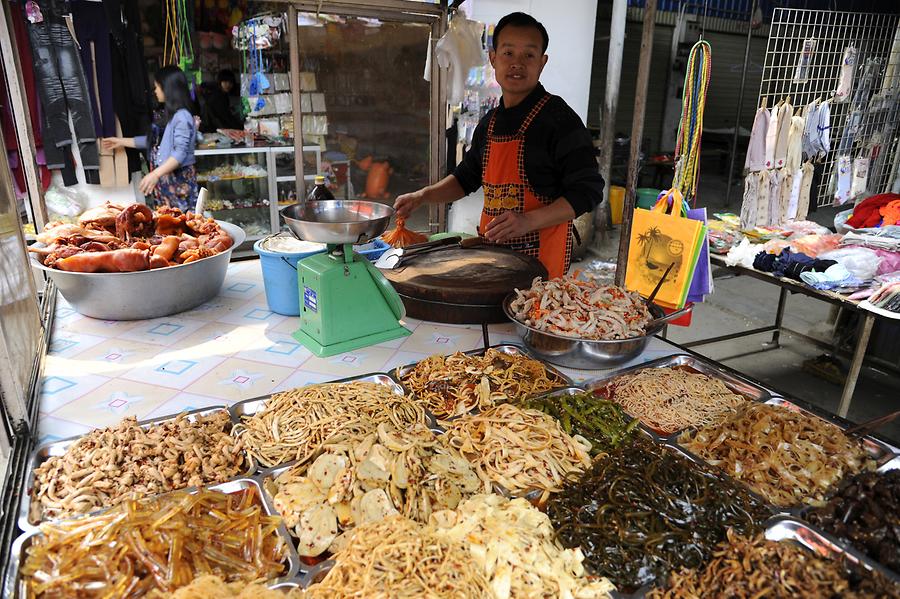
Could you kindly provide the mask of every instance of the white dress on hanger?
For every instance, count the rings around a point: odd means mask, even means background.
[[[484,58],[481,43],[481,37],[484,26],[480,23],[469,20],[459,14],[451,21],[449,29],[436,44],[433,58],[440,67],[449,68],[449,74],[448,103],[457,104],[463,101],[465,93],[466,83],[470,69],[484,64]]]

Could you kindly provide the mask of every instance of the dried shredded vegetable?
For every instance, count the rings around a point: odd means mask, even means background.
[[[594,391],[600,395],[618,403],[630,414],[661,434],[670,434],[691,426],[702,426],[721,422],[725,417],[747,401],[743,396],[733,393],[721,380],[683,369],[682,368],[646,368],[614,378],[604,386]]]
[[[154,589],[170,592],[190,583],[199,575],[215,574],[230,582],[272,579],[285,573],[286,543],[276,532],[282,518],[264,514],[257,491],[252,488],[231,494],[206,490],[192,494],[180,491],[151,499],[129,500],[100,515],[40,525],[41,532],[27,549],[20,572],[30,596],[42,598],[142,597]]]
[[[421,598],[476,599],[495,599],[487,579],[471,558],[465,544],[445,541],[431,529],[401,516],[395,516],[354,529],[345,548],[334,554],[335,565],[319,583],[312,585],[300,595],[307,599],[417,599]]]
[[[180,588],[173,593],[164,593],[155,591],[149,595],[149,599],[294,599],[300,596],[300,591],[295,589],[287,593],[277,590],[272,590],[258,583],[227,583],[218,576],[206,575],[196,579],[188,585]]]
[[[346,540],[343,532],[357,526],[398,514],[426,524],[433,510],[456,509],[460,501],[483,488],[484,483],[458,451],[445,445],[427,427],[419,426],[407,431],[399,430],[386,423],[381,423],[377,432],[367,436],[355,444],[326,444],[321,454],[310,464],[299,464],[288,469],[266,484],[273,496],[275,505],[298,540],[298,550],[301,556],[315,557],[326,551],[334,551]]]
[[[510,307],[517,320],[535,329],[560,336],[596,340],[611,340],[638,337],[645,334],[645,326],[651,319],[651,315],[644,301],[639,294],[614,285],[600,285],[592,281],[583,281],[571,275],[544,281],[537,277],[529,290],[516,290],[517,297],[511,302]]]
[[[403,384],[411,391],[415,398],[425,403],[428,410],[438,418],[447,418],[464,414],[476,409],[482,410],[503,402],[520,400],[530,395],[547,391],[565,384],[559,377],[551,372],[540,362],[528,356],[509,354],[490,348],[482,355],[466,355],[458,352],[448,356],[435,355],[419,362],[408,372],[400,377]]]
[[[248,467],[241,441],[231,435],[231,422],[227,412],[221,411],[206,416],[198,415],[190,417],[183,413],[169,421],[142,428],[134,417],[125,418],[116,426],[92,431],[67,448],[63,455],[51,457],[36,469],[32,497],[31,519],[35,524],[41,520],[78,515],[119,504],[132,495],[149,496],[183,488],[223,482],[246,471]]]
[[[637,441],[596,460],[590,470],[576,483],[571,484],[548,501],[546,511],[557,532],[557,538],[564,547],[580,548],[585,556],[585,566],[590,572],[609,578],[621,591],[632,592],[644,585],[663,581],[672,568],[701,566],[707,560],[716,544],[724,538],[727,527],[734,527],[743,532],[755,533],[770,514],[764,505],[741,487],[713,475],[673,450],[656,446],[646,441]]]
[[[731,476],[747,484],[771,503],[785,507],[803,504],[821,504],[826,491],[843,477],[874,467],[860,442],[847,436],[837,427],[820,419],[779,406],[753,403],[747,403],[721,423],[686,432],[679,437],[680,444],[713,465],[723,469]]]
[[[431,519],[438,536],[452,542],[467,545],[472,559],[488,577],[496,599],[525,598],[591,599],[608,597],[614,587],[606,578],[588,578],[582,565],[583,555],[579,549],[562,549],[554,538],[554,532],[548,517],[524,499],[509,499],[496,495],[478,495],[461,503],[457,510],[436,512]]]
[[[697,598],[744,599],[761,599],[832,598],[851,599],[876,598],[886,599],[900,597],[900,585],[892,583],[876,572],[860,571],[847,564],[826,559],[790,543],[768,541],[761,535],[750,538],[742,537],[729,529],[727,541],[718,547],[709,563],[701,569],[673,571],[667,586],[648,592],[647,599],[693,599]]]
[[[391,422],[396,428],[404,429],[411,425],[425,423],[425,414],[422,407],[407,397],[396,394],[389,386],[366,382],[352,382],[314,385],[274,394],[267,400],[263,409],[255,414],[243,417],[242,422],[245,429],[241,435],[247,449],[263,466],[271,467],[295,460],[302,462],[312,459],[325,442],[348,442],[357,441],[374,432],[381,422]]]
[[[546,494],[561,490],[566,481],[578,475],[590,466],[590,444],[584,437],[567,435],[553,418],[537,410],[524,410],[509,404],[502,404],[479,414],[469,414],[451,422],[443,439],[468,459],[482,478],[501,485],[505,490],[515,493],[540,489]],[[485,492],[491,492],[490,485],[485,485]]]

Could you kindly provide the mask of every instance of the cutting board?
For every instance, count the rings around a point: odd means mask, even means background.
[[[382,271],[403,299],[409,316],[437,322],[468,324],[506,321],[502,308],[502,301],[512,290],[529,288],[535,277],[547,277],[547,271],[537,259],[508,249],[495,247],[481,247],[469,249],[455,248],[424,254],[398,269]]]

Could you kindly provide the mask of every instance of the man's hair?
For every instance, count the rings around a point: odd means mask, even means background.
[[[495,27],[492,40],[493,47],[495,51],[498,49],[498,41],[500,33],[505,27],[510,26],[529,28],[535,28],[540,32],[542,39],[542,52],[545,54],[549,44],[549,36],[545,27],[531,15],[521,12],[513,12],[501,18]]]

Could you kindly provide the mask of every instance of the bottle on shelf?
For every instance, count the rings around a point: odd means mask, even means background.
[[[318,174],[315,178],[315,185],[306,197],[307,201],[311,201],[334,200],[335,198],[331,192],[327,187],[325,181],[325,177]]]

